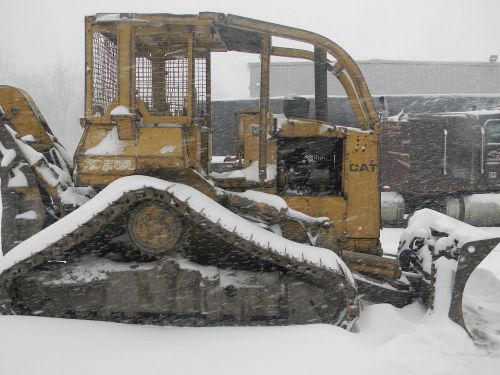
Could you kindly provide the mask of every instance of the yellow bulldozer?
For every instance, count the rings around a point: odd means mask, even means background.
[[[220,13],[204,12],[197,15],[148,14],[101,14],[85,17],[85,113],[80,123],[84,130],[73,160],[59,143],[29,95],[17,88],[0,86],[0,132],[3,257],[0,262],[0,313],[20,314],[158,324],[197,325],[332,323],[350,329],[360,313],[359,298],[402,306],[419,297],[432,304],[435,269],[433,261],[443,256],[458,262],[449,316],[464,327],[460,301],[467,278],[499,240],[479,234],[468,242],[457,237],[438,218],[424,230],[410,230],[400,244],[399,257],[385,257],[380,246],[380,205],[378,145],[381,120],[362,74],[355,62],[340,46],[325,37],[296,28]],[[216,78],[211,73],[211,54],[234,51],[261,55],[260,107],[240,110],[237,129],[238,153],[230,170],[216,173],[211,170],[212,119],[211,114],[211,80]],[[314,61],[315,118],[295,118],[270,111],[269,84],[271,55]],[[335,76],[344,88],[360,128],[328,123],[327,74]],[[309,49],[282,48],[272,42],[281,38],[309,44]]]

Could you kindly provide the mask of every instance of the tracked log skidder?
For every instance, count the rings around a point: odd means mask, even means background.
[[[471,227],[461,232],[476,234],[468,237],[454,233],[445,216],[425,211],[412,221],[400,245],[399,259],[384,257],[380,245],[380,198],[378,182],[378,142],[380,119],[360,70],[350,56],[334,42],[312,32],[232,15],[207,12],[196,15],[146,14],[102,14],[86,17],[85,114],[80,123],[85,130],[72,160],[58,142],[30,97],[20,89],[0,85],[1,124],[0,129],[3,258],[0,263],[0,306],[3,313],[161,324],[196,325],[333,323],[349,329],[359,315],[359,298],[402,306],[420,297],[432,305],[436,259],[445,258],[458,263],[450,316],[464,327],[460,302],[465,282],[473,270],[498,241]],[[260,54],[261,78],[259,108],[240,110],[238,126],[238,156],[232,171],[211,173],[211,54],[229,51]],[[271,55],[315,61],[315,119],[295,118],[271,113],[269,101],[269,66]],[[360,128],[350,128],[327,122],[327,72],[339,80],[347,95]],[[273,45],[273,36],[310,44],[310,51]]]

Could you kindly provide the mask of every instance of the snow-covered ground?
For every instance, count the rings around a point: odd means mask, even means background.
[[[498,374],[500,369],[500,328],[500,247],[483,262],[473,275],[466,291],[466,310],[470,312],[469,316],[481,316],[490,322],[479,321],[473,324],[489,324],[488,339],[493,345],[486,347],[475,346],[465,332],[444,316],[437,314],[429,315],[418,302],[399,310],[387,304],[365,306],[353,333],[328,325],[269,327],[186,328],[143,326],[98,322],[12,316],[0,316],[0,374],[107,374],[260,374],[323,374],[327,373],[372,375],[409,374]],[[387,228],[381,232],[385,252],[395,252],[401,229]],[[496,234],[500,234],[500,228],[483,228]]]

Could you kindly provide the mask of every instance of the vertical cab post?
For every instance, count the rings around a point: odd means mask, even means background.
[[[208,120],[209,127],[211,128],[211,115],[212,109],[211,102],[212,98],[211,89],[211,54],[209,50],[205,58],[206,60],[206,103],[205,101],[206,109],[206,116]]]
[[[269,103],[270,95],[269,91],[270,71],[271,35],[267,33],[262,35],[261,54],[261,72],[260,89],[259,112],[259,159],[258,163],[259,175],[259,180],[263,183],[267,178],[267,137],[269,121]]]
[[[135,120],[135,69],[134,40],[132,30],[132,26],[130,22],[121,22],[118,27],[118,51],[119,73],[118,96],[119,104],[127,108],[130,114],[125,115],[121,114],[116,116],[110,115],[117,124],[119,138],[122,140],[134,140],[136,135]]]
[[[85,118],[89,118],[92,114],[92,93],[93,71],[93,36],[92,23],[95,17],[87,16],[85,18]]]
[[[194,101],[195,85],[195,71],[194,67],[195,63],[194,48],[194,33],[189,31],[187,43],[188,65],[188,98],[187,109],[188,123],[190,126],[193,125],[194,119],[195,118],[194,113],[195,105]]]
[[[205,94],[205,114],[204,118],[200,118],[201,123],[204,127],[201,132],[201,166],[203,170],[209,173],[212,154],[212,142],[211,103],[211,55],[210,50],[207,50],[205,57],[205,77],[206,81]]]
[[[195,86],[195,56],[194,35],[194,31],[190,31],[188,34],[187,45],[188,68],[187,103],[187,142],[189,158],[189,167],[194,168],[199,170],[200,166],[200,147],[201,149],[200,140],[201,137],[200,132],[200,127],[195,122],[196,99],[195,97],[196,93]]]
[[[316,120],[324,121],[328,121],[328,110],[327,87],[327,54],[325,50],[316,46],[314,48],[314,74],[315,82],[314,80],[315,92],[315,116]]]
[[[135,75],[133,57],[133,46],[132,31],[130,22],[119,22],[118,43],[119,74],[119,87],[118,85],[119,104],[125,106],[131,111],[135,105],[134,94],[131,89],[135,87]]]

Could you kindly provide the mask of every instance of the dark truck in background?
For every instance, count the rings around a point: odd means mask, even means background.
[[[401,211],[409,213],[424,207],[435,209],[463,221],[471,221],[476,225],[496,225],[500,220],[500,196],[498,206],[492,196],[477,198],[473,194],[495,193],[500,192],[500,110],[480,110],[482,111],[411,114],[403,116],[397,122],[386,122],[382,127],[380,146],[381,182],[383,191],[399,193],[402,197],[393,196],[400,206],[404,198],[404,208],[393,209],[392,216],[388,215],[385,221],[397,223],[402,220]],[[385,200],[386,205],[390,198]]]

